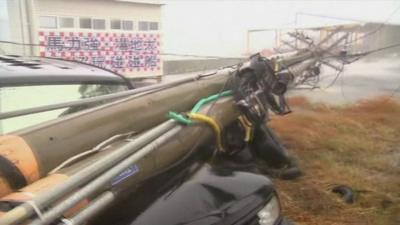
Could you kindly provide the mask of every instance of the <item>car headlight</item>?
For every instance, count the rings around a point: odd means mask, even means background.
[[[262,225],[274,225],[278,218],[279,218],[280,212],[280,207],[278,199],[276,196],[273,196],[264,208],[261,209],[257,214],[259,218],[259,224]]]

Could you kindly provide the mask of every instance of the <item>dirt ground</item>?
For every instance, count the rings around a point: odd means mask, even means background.
[[[279,192],[285,215],[300,225],[396,225],[400,225],[400,101],[387,97],[382,97],[360,102],[351,106],[329,106],[321,104],[312,104],[301,97],[295,97],[290,100],[294,112],[286,116],[273,118],[271,124],[288,148],[291,154],[296,157],[305,175],[294,181],[275,180]],[[330,192],[335,185],[348,185],[355,191],[355,202],[351,204],[345,203],[337,194]]]

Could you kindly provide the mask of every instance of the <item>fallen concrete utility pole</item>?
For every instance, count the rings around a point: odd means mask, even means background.
[[[88,171],[93,172],[94,169],[98,168],[98,173],[103,171],[107,168],[99,168],[102,164],[110,159],[115,158],[123,152],[134,151],[133,144],[131,143],[126,144],[99,159],[95,165],[84,166],[82,170],[78,170],[75,174],[70,174],[68,179],[47,191],[41,190],[38,196],[30,200],[35,205],[42,209],[57,201],[57,205],[50,210],[46,212],[41,218],[32,222],[32,224],[48,224],[81,201],[89,197],[94,193],[107,187],[111,180],[130,166],[136,164],[139,168],[143,168],[138,176],[134,176],[125,182],[129,183],[133,185],[146,177],[156,174],[188,154],[192,150],[192,146],[194,142],[203,143],[209,140],[213,137],[213,131],[209,126],[202,124],[195,125],[182,128],[180,125],[175,128],[171,127],[172,122],[168,122],[156,128],[157,133],[163,129],[166,133],[155,140],[155,142],[145,146],[132,155],[122,161],[95,178]],[[216,103],[204,108],[202,112],[206,112],[223,126],[232,122],[237,118],[239,114],[232,98],[223,99]],[[0,223],[5,225],[18,224],[28,218],[35,213],[32,204],[25,203],[9,212],[0,218]],[[74,192],[72,195],[58,202],[58,200],[70,192]],[[87,177],[94,178],[94,179],[81,188],[77,188],[88,181]],[[154,160],[159,163],[149,167]],[[153,135],[154,131],[148,132]],[[29,185],[25,190],[29,190]],[[169,131],[164,130],[168,127]],[[138,142],[134,139],[133,143]],[[143,139],[141,136],[137,139]]]
[[[139,133],[166,120],[166,112],[171,111],[186,111],[200,98],[216,93],[225,88],[229,78],[236,71],[233,67],[217,71],[214,75],[206,76],[188,83],[184,82],[160,90],[148,88],[151,94],[142,93],[98,107],[64,117],[19,131],[6,136],[0,137],[0,156],[10,164],[15,164],[16,170],[9,176],[0,176],[0,197],[33,182],[46,175],[50,171],[69,158],[93,147],[104,140],[118,134],[126,132],[135,132]],[[319,45],[315,47],[319,52],[304,51],[289,57],[276,59],[277,72],[288,70],[294,78],[300,76],[321,58],[328,54],[331,49],[344,39],[343,37],[324,50]],[[296,71],[289,68],[297,66]]]
[[[0,176],[0,189],[3,195],[38,180],[67,159],[84,151],[92,148],[104,140],[118,134],[132,131],[139,133],[168,119],[166,115],[168,111],[185,111],[192,107],[194,103],[203,97],[219,92],[224,86],[234,69],[219,70],[215,75],[205,77],[195,81],[174,86],[146,95],[133,96],[91,109],[61,118],[0,137],[0,154],[6,161],[17,162],[14,166],[18,168],[19,182],[13,185],[9,185],[14,181],[9,177]]]

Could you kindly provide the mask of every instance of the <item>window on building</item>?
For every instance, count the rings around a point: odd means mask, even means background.
[[[158,24],[158,22],[150,22],[149,25],[149,30],[158,30],[159,29]]]
[[[39,20],[39,24],[40,28],[57,28],[57,17],[53,16],[40,16]]]
[[[117,19],[112,19],[110,23],[111,30],[112,29],[119,29],[117,30],[121,29],[121,20]]]
[[[139,24],[139,30],[141,31],[145,31],[149,30],[149,22],[145,21],[140,21]]]
[[[62,28],[74,28],[74,18],[66,17],[60,17],[59,20],[59,27]]]
[[[91,29],[92,27],[92,19],[90,18],[80,18],[80,28],[83,29]]]
[[[125,30],[133,30],[133,21],[131,21],[123,20],[122,23],[122,29]]]
[[[105,30],[105,19],[93,19],[93,29],[100,30]]]

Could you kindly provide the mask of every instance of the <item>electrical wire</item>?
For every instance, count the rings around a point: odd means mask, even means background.
[[[360,37],[358,37],[350,42],[347,43],[347,44],[356,42],[357,41],[365,38],[376,33],[380,30],[386,25],[387,25],[390,19],[395,15],[398,10],[400,10],[400,4],[399,6],[395,8],[383,22],[377,23],[380,24],[377,28],[367,33]],[[311,16],[324,17],[328,17],[329,19],[329,16],[319,15],[313,15]],[[365,21],[360,21],[358,22],[367,23],[366,21]],[[361,28],[360,26],[358,30],[362,29]],[[312,15],[310,14],[304,14],[307,15]],[[341,19],[339,18],[333,18],[336,19]]]
[[[230,72],[230,77],[225,81],[216,95],[218,100],[221,96],[222,96],[227,87],[232,81],[232,73],[236,73],[234,72]],[[196,149],[198,149],[201,142],[200,138],[198,138],[193,144],[189,151],[188,152],[182,159],[178,161],[181,162],[188,158]],[[215,106],[218,101],[212,101],[214,102],[210,103],[210,107],[207,110],[203,115],[208,116],[209,116],[210,113]],[[218,152],[220,152],[216,147],[212,153],[212,155],[210,161],[212,162],[215,158]],[[164,169],[157,174],[160,174],[168,170],[169,168],[170,170],[173,166],[173,165]],[[204,135],[205,130],[202,130],[198,135],[198,137],[201,137],[203,133]],[[174,165],[178,164],[178,162],[177,161]]]
[[[340,76],[342,73],[344,69],[344,65],[343,63],[340,69],[337,73],[334,79],[325,89],[332,87],[337,81]]]
[[[400,43],[398,43],[390,45],[375,49],[365,52],[353,54],[347,55],[344,57],[356,57],[356,60],[352,61],[349,61],[349,63],[351,63],[358,60],[360,58],[367,55],[381,51],[392,48],[399,47],[400,45]]]
[[[358,37],[354,40],[353,40],[349,43],[352,43],[365,38],[376,33],[383,28],[384,28],[385,24],[386,26],[388,22],[399,9],[400,11],[400,4],[387,18],[386,20],[385,20],[381,23],[380,24],[376,29],[369,32],[360,37]]]
[[[179,159],[173,164],[168,166],[167,167],[162,169],[149,177],[145,178],[145,181],[155,177],[168,171],[172,169],[178,165],[189,159],[197,149],[198,149],[201,142],[200,138],[198,138],[194,143],[187,153],[186,155]],[[222,95],[223,92],[226,88],[231,81],[232,83],[232,77],[229,77],[224,83],[221,87],[222,88],[218,91],[217,95]],[[212,109],[218,101],[215,101],[210,104],[210,107],[204,115],[208,116]],[[211,161],[210,159],[211,163],[215,158],[217,154],[219,151],[215,148],[213,152],[212,151]],[[198,137],[200,137],[205,131],[206,130],[202,130],[199,134]]]
[[[91,149],[82,152],[69,158],[63,162],[55,168],[51,170],[48,174],[49,175],[56,173],[61,169],[83,158],[93,154],[104,150],[111,144],[118,140],[123,138],[126,139],[131,138],[129,137],[137,133],[133,131],[125,133],[115,135],[103,141]]]

